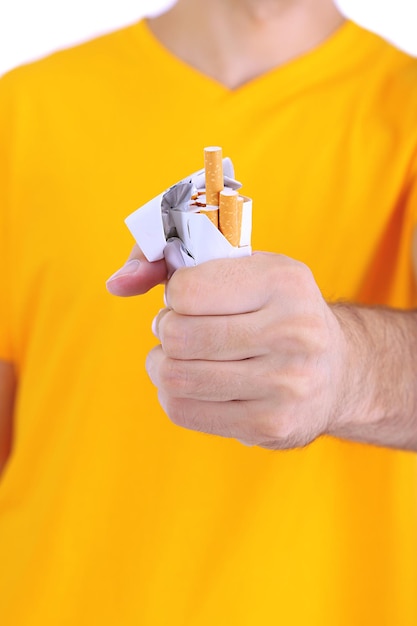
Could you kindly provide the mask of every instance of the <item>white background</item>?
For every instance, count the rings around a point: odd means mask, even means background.
[[[156,14],[174,2],[174,0],[0,0],[0,74],[17,65],[44,55],[58,48],[67,46],[135,21],[145,15]],[[417,0],[336,0],[338,5],[347,16],[364,26],[382,35],[403,49],[417,56]]]

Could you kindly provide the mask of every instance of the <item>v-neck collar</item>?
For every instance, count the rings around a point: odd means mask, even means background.
[[[267,89],[269,82],[283,96],[288,96],[291,92],[301,87],[305,89],[312,85],[342,74],[355,66],[363,64],[364,56],[372,56],[379,53],[380,38],[347,20],[319,46],[285,63],[270,70],[234,89],[230,89],[176,56],[159,41],[150,29],[145,18],[133,26],[137,36],[141,39],[147,50],[147,54],[172,75],[176,76],[179,84],[190,83],[190,88],[201,94],[210,94],[212,99],[235,99]]]

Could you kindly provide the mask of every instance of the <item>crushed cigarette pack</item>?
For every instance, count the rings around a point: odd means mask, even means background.
[[[181,180],[145,204],[126,218],[125,223],[147,259],[152,262],[165,257],[170,273],[182,266],[193,266],[211,259],[247,256],[251,254],[252,200],[239,194],[237,190],[242,186],[234,177],[234,169],[230,158],[222,158],[221,148],[209,147],[204,149],[205,163],[204,168]]]

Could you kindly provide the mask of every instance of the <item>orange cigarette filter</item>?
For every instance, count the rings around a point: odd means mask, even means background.
[[[232,246],[236,247],[239,245],[240,239],[242,218],[243,198],[240,198],[238,192],[228,188],[226,188],[220,192],[219,217],[219,229]]]
[[[222,149],[216,146],[213,146],[204,148],[204,162],[206,186],[206,199],[207,205],[219,206],[219,194],[223,189],[224,185],[223,178]]]
[[[207,208],[202,208],[200,209],[200,213],[206,215],[215,226],[218,230],[219,228],[219,209],[216,207],[211,208],[209,207],[205,207]]]

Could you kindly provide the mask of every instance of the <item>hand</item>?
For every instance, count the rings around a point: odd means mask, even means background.
[[[310,271],[305,265],[281,255],[259,253],[247,258],[211,261],[196,267],[178,270],[168,282],[166,291],[167,307],[158,314],[154,322],[154,331],[161,344],[151,351],[147,360],[147,372],[158,389],[160,402],[169,417],[175,424],[191,429],[237,439],[247,444],[271,448],[286,448],[304,445],[329,430],[343,396],[342,373],[345,349],[344,335],[337,318],[323,299]]]
[[[106,285],[109,292],[114,295],[125,297],[143,294],[158,284],[166,282],[167,278],[167,268],[165,260],[156,261],[151,263],[145,257],[137,245],[135,245],[132,250],[125,264],[114,274],[108,279]]]
[[[326,305],[308,268],[301,263],[280,255],[259,253],[242,259],[210,261],[197,267],[178,270],[167,284],[167,308],[160,312],[154,321],[154,329],[162,344],[150,352],[147,362],[149,375],[158,388],[161,403],[172,421],[184,427],[235,438],[245,443],[270,448],[286,448],[304,445],[324,433],[351,440],[408,450],[417,450],[417,310],[398,310],[385,307],[362,307],[350,304]],[[164,261],[149,263],[135,245],[126,265],[108,280],[108,290],[121,297],[140,294],[167,280],[167,269]]]

